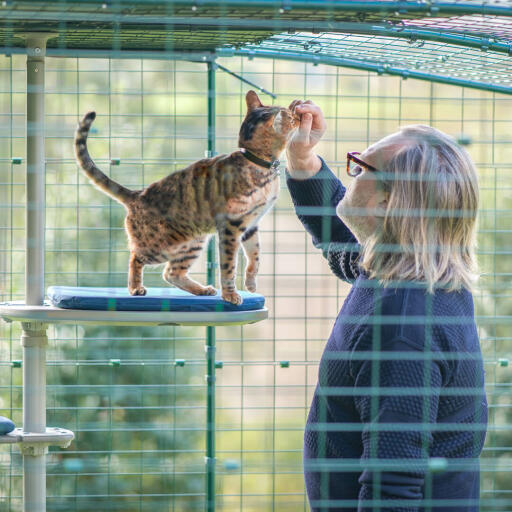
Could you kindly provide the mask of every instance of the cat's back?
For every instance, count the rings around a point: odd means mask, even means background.
[[[261,170],[248,161],[239,150],[230,154],[225,154],[199,160],[182,169],[171,174],[142,190],[132,206],[132,211],[153,211],[159,214],[173,217],[185,215],[200,218],[213,217],[236,210],[242,215],[256,206],[271,205],[277,197],[279,188],[279,178],[273,169]]]
[[[191,198],[191,193],[196,185],[198,180],[215,178],[216,171],[218,162],[228,155],[218,155],[212,158],[207,158],[199,160],[182,169],[178,170],[151,184],[144,189],[140,191],[139,197],[140,201],[143,205],[154,205],[163,201],[164,203],[175,202],[182,202]],[[197,194],[194,195],[197,200]]]

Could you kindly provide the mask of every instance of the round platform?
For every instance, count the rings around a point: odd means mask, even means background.
[[[266,308],[250,311],[227,311],[217,312],[213,311],[191,312],[155,311],[110,311],[67,309],[58,308],[46,303],[42,306],[28,306],[20,302],[0,303],[0,317],[9,322],[15,321],[24,322],[40,322],[50,324],[84,324],[107,325],[143,326],[152,325],[184,325],[207,326],[240,325],[253,323],[263,320],[269,316]]]

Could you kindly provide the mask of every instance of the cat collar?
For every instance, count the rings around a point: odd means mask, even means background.
[[[270,162],[260,158],[255,155],[246,149],[241,147],[241,151],[244,157],[250,161],[256,164],[269,169],[277,169],[281,162],[277,159]]]

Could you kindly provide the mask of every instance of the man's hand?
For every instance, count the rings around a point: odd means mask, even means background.
[[[299,128],[292,137],[286,149],[287,153],[288,169],[291,176],[296,179],[306,179],[317,173],[321,167],[321,161],[313,150],[314,146],[319,142],[326,129],[326,123],[321,109],[310,100],[305,101],[299,100],[294,100],[289,107],[290,110],[301,116],[301,119]]]

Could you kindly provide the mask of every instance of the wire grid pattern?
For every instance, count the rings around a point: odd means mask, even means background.
[[[511,56],[495,52],[491,54],[475,49],[423,40],[398,39],[368,35],[326,33],[328,34],[296,33],[275,35],[258,45],[247,45],[247,49],[262,53],[269,51],[282,54],[283,58],[288,54],[305,54],[315,57],[339,59],[340,63],[345,59],[349,61],[371,64],[380,68],[380,73],[385,73],[391,67],[401,71],[407,76],[407,70],[417,70],[432,75],[466,79],[484,84],[502,84],[512,89],[512,75]]]
[[[413,2],[373,2],[265,1],[183,2],[178,0],[166,2],[148,1],[142,2],[4,2],[0,8],[3,21],[0,25],[0,46],[5,54],[20,52],[25,45],[20,33],[39,31],[54,32],[57,36],[48,40],[48,55],[77,56],[77,52],[108,52],[103,56],[117,57],[120,52],[164,52],[170,57],[187,58],[186,54],[195,54],[195,60],[209,60],[215,51],[220,54],[258,55],[340,65],[391,74],[483,88],[512,94],[510,57],[512,53],[511,2],[445,2],[441,3]]]
[[[53,14],[66,21],[80,21],[88,23],[102,20],[128,23],[138,19],[149,18],[151,23],[155,23],[154,17],[169,16],[201,18],[218,17],[227,18],[227,25],[232,19],[249,18],[275,19],[277,25],[282,22],[302,20],[305,16],[310,16],[316,21],[322,21],[327,17],[334,21],[381,21],[390,17],[401,19],[432,17],[441,17],[451,14],[461,14],[479,11],[483,14],[506,14],[511,5],[510,0],[454,0],[441,2],[425,1],[399,1],[387,0],[381,1],[333,0],[160,0],[143,0],[136,2],[129,0],[108,1],[98,0],[69,0],[62,2],[49,2],[45,0],[20,0],[16,1],[6,0],[0,6],[7,19],[30,19],[30,13],[37,13],[41,16],[40,20],[50,21]],[[109,19],[110,15],[116,15],[115,20]],[[164,20],[159,23],[164,23],[170,20]],[[220,24],[218,19],[215,25]]]
[[[68,450],[51,449],[48,458],[48,510],[84,511],[99,510],[200,510],[204,509],[205,382],[205,329],[172,327],[145,328],[71,327],[50,327],[47,404],[48,424],[72,429],[77,437]],[[92,187],[75,166],[72,147],[73,130],[80,115],[93,108],[98,113],[88,144],[94,160],[116,180],[135,189],[201,157],[207,146],[207,85],[205,64],[166,61],[61,59],[46,59],[46,170],[47,174],[46,285],[125,286],[128,256],[122,225],[123,209]],[[324,108],[329,128],[317,150],[347,186],[351,179],[346,175],[344,157],[347,151],[360,150],[405,124],[427,123],[466,141],[479,170],[481,198],[478,257],[484,272],[475,300],[477,321],[485,362],[490,424],[482,459],[482,511],[510,510],[511,481],[510,334],[510,232],[512,205],[509,184],[512,100],[506,96],[325,66],[238,58],[221,60],[223,65],[279,95],[274,103],[286,105],[294,98],[310,98]],[[271,318],[257,325],[216,328],[218,369],[217,374],[217,511],[308,510],[301,465],[303,428],[316,382],[319,359],[336,316],[351,286],[335,278],[296,218],[283,182],[279,202],[261,223],[263,254],[258,290],[266,296]],[[16,56],[0,58],[1,150],[0,300],[23,299],[24,267],[25,58]],[[1,412],[21,425],[20,326],[0,324]],[[244,94],[248,87],[232,76],[217,71],[217,152],[230,152],[236,148],[237,133],[245,111]],[[1,448],[0,504],[10,511],[21,510],[21,458],[16,448]],[[145,281],[148,286],[163,286],[159,271],[147,269]],[[196,279],[205,282],[205,255],[193,269]]]
[[[427,28],[430,30],[437,30],[440,32],[450,32],[460,34],[473,34],[497,40],[502,40],[508,43],[512,40],[512,19],[501,16],[495,16],[489,15],[485,16],[473,15],[472,16],[465,15],[461,16],[446,18],[427,18],[403,21],[404,27],[416,27]]]
[[[364,23],[396,29],[399,33],[410,27],[426,27],[432,30],[499,39],[510,42],[510,0],[498,2],[451,2],[433,3],[427,2],[287,1],[215,1],[183,2],[178,0],[156,2],[151,0],[136,3],[127,1],[111,2],[3,2],[0,8],[4,22],[1,33],[3,45],[23,46],[17,34],[24,31],[52,30],[59,34],[59,38],[49,42],[49,47],[72,48],[174,49],[183,50],[215,49],[220,44],[242,44],[250,40],[256,40],[286,29],[305,29],[304,24],[326,32],[325,26],[338,32],[341,23]],[[199,25],[204,29],[198,33],[192,29]],[[457,16],[446,17],[449,13]]]

